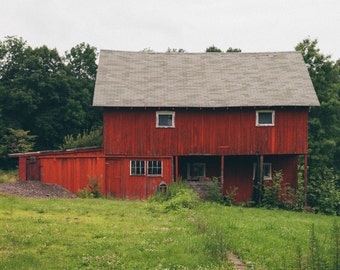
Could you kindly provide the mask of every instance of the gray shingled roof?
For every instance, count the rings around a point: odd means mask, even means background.
[[[251,53],[159,53],[129,52],[102,50],[100,54],[93,104],[94,106],[117,107],[236,107],[259,106],[318,106],[319,102],[301,54],[297,52]]]

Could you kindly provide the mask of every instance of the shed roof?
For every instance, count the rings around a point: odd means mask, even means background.
[[[93,104],[94,106],[115,107],[234,107],[261,106],[318,106],[319,102],[314,89],[305,64],[300,52],[246,53],[154,53],[101,50],[97,74]]]

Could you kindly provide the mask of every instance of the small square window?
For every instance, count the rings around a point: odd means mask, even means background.
[[[272,164],[270,163],[263,163],[263,179],[266,180],[271,180],[272,178]],[[254,163],[253,166],[253,180],[255,179],[257,166],[256,165],[258,164]]]
[[[145,175],[145,161],[143,160],[131,160],[130,163],[130,175]]]
[[[188,163],[187,166],[187,178],[191,180],[199,180],[200,177],[205,177],[206,175],[206,164],[204,163]]]
[[[160,112],[156,112],[156,127],[161,127],[165,128],[170,127],[175,127],[175,112],[166,112],[158,111]]]
[[[270,111],[266,110],[268,111],[256,111],[256,126],[274,126],[275,112],[276,111]]]
[[[148,175],[162,175],[162,161],[161,161],[151,160],[153,161],[148,161]]]

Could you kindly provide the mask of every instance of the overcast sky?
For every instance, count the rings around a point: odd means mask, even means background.
[[[285,51],[292,51],[296,45],[305,38],[318,39],[318,46],[323,54],[332,55],[332,60],[340,59],[340,0],[159,0],[0,0],[0,37],[2,41],[6,35],[21,37],[32,47],[46,45],[50,48],[57,48],[60,54],[80,43],[84,42],[101,49],[139,51],[145,48],[150,48],[157,52],[165,52],[167,48],[182,48],[189,52],[204,52],[207,47],[214,45],[224,51],[230,47],[239,48],[244,52]]]

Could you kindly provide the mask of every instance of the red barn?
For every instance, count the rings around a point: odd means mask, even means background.
[[[218,178],[225,193],[234,187],[238,187],[237,201],[247,201],[253,199],[255,182],[272,179],[274,171],[282,170],[284,181],[293,187],[297,187],[298,163],[298,156],[304,156],[306,169],[308,146],[308,111],[311,106],[318,106],[319,103],[302,56],[299,52],[259,53],[155,53],[110,51],[102,50],[100,54],[93,105],[104,107],[104,143],[101,155],[105,160],[105,166],[100,166],[102,171],[97,173],[103,177],[103,191],[107,194],[121,198],[139,198],[143,199],[156,192],[160,184],[164,182],[169,185],[174,180],[181,178],[193,181],[205,181],[214,177]]]

